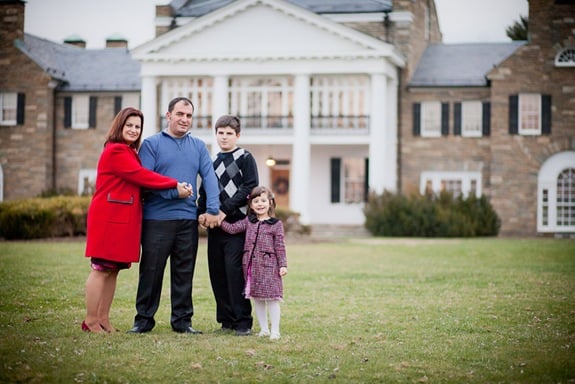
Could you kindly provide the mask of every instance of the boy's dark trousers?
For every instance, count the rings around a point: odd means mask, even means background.
[[[251,302],[244,297],[245,281],[242,268],[242,259],[245,233],[235,234],[228,234],[218,228],[208,229],[208,265],[211,284],[216,302],[216,320],[225,328],[239,330],[251,329],[253,322]]]

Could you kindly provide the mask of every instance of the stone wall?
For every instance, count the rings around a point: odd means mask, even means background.
[[[555,56],[564,48],[574,46],[575,12],[575,5],[556,5],[553,0],[530,0],[530,15],[538,15],[529,19],[530,42],[488,74],[492,82],[492,145],[493,161],[491,183],[491,197],[493,205],[502,218],[502,233],[511,235],[536,233],[537,223],[537,180],[540,167],[550,156],[563,151],[575,149],[575,67],[559,68],[554,65]],[[533,136],[509,135],[509,96],[520,93],[551,94],[551,134]]]
[[[7,126],[0,126],[0,158],[4,179],[3,196],[5,200],[19,198],[33,197],[52,187],[53,159],[52,155],[53,133],[53,94],[50,84],[51,79],[42,69],[19,50],[15,45],[14,40],[22,42],[24,35],[24,3],[17,1],[0,2],[0,74],[0,91],[5,92],[25,93],[25,113],[23,125]]]

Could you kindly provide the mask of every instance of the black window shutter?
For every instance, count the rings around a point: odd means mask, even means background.
[[[93,96],[92,95],[89,99],[89,128],[95,128],[96,126],[97,103],[97,97]]]
[[[365,168],[364,191],[364,201],[367,202],[368,202],[369,196],[369,158],[366,158],[365,161]]]
[[[116,96],[114,99],[114,116],[118,114],[121,111],[122,107],[122,96]]]
[[[421,104],[419,103],[414,103],[413,106],[413,135],[416,136],[420,136],[421,134]]]
[[[341,163],[341,158],[331,158],[331,203],[340,203],[340,185]]]
[[[17,124],[19,125],[23,125],[25,120],[25,94],[23,93],[18,93],[17,96]]]
[[[461,122],[462,116],[462,107],[461,103],[454,103],[454,121],[453,134],[457,136],[461,135],[461,131],[462,121]]]
[[[446,137],[449,133],[449,104],[447,103],[442,103],[441,106],[441,134]]]
[[[542,134],[551,134],[551,95],[542,95],[541,103],[542,129]]]
[[[485,136],[490,136],[490,117],[491,113],[490,112],[491,108],[490,102],[483,102],[482,111],[482,135]]]
[[[64,97],[64,127],[69,129],[72,125],[72,97],[68,96],[69,97]]]
[[[510,95],[509,98],[509,134],[514,135],[514,134],[518,134],[518,95]]]

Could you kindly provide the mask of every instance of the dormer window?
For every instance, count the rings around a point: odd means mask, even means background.
[[[555,66],[560,67],[575,67],[575,48],[567,48],[558,53],[558,54],[555,59]]]

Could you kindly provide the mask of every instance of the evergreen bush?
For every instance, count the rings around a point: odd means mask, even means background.
[[[91,196],[55,196],[46,198],[37,198],[9,201],[0,203],[0,237],[10,240],[15,239],[31,239],[52,237],[84,235],[86,231],[86,218]]]
[[[44,197],[0,202],[0,237],[7,240],[49,238],[53,237],[86,235],[87,212],[91,200],[91,196],[52,195],[48,193]],[[276,216],[284,222],[285,233],[304,234],[309,234],[311,230],[310,226],[302,225],[299,221],[299,214],[285,209],[276,209]],[[207,235],[206,231],[200,228],[199,233],[202,237]]]
[[[382,195],[370,194],[368,202],[364,210],[365,220],[365,226],[374,236],[409,237],[460,237],[495,236],[499,233],[500,225],[500,219],[485,196],[478,198],[473,194],[466,198],[460,197],[454,198],[451,193],[445,192],[424,195],[414,194],[409,195],[395,194],[385,190]]]

